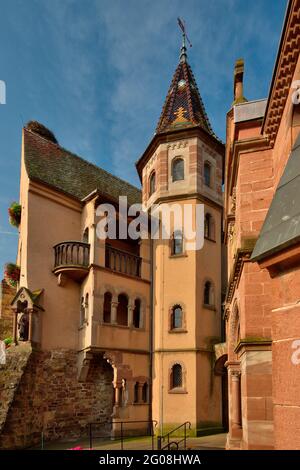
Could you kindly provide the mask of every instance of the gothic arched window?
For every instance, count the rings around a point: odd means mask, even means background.
[[[184,180],[184,162],[183,158],[177,158],[177,157],[173,159],[172,164],[172,169],[171,174],[172,172],[172,178],[173,182],[176,181]]]
[[[183,314],[181,306],[177,305],[176,305],[172,308],[171,317],[171,329],[182,328],[183,318]]]
[[[183,379],[182,366],[179,364],[174,364],[172,367],[171,371],[170,384],[170,388],[172,389],[182,387],[183,383]]]
[[[128,297],[124,294],[120,294],[118,297],[117,316],[117,324],[127,326],[128,324]]]
[[[156,176],[155,171],[153,171],[150,176],[149,181],[149,196],[150,196],[155,192],[156,188]]]
[[[111,321],[111,309],[112,295],[110,292],[106,292],[104,295],[103,317],[103,322],[108,323],[112,322]]]

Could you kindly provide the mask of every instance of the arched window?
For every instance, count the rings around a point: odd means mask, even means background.
[[[149,181],[149,196],[150,196],[155,192],[156,188],[156,176],[155,171],[153,171],[150,176]]]
[[[171,370],[170,384],[170,388],[172,389],[182,387],[183,383],[183,381],[182,366],[179,364],[174,364]]]
[[[84,243],[88,243],[89,241],[89,230],[90,229],[86,228],[83,234],[83,241]]]
[[[117,316],[117,324],[127,326],[128,324],[128,299],[126,295],[121,293],[118,297]]]
[[[174,255],[182,254],[183,252],[183,235],[181,231],[177,231],[173,233],[172,240],[171,254]]]
[[[110,292],[106,292],[104,296],[103,315],[103,322],[108,323],[112,322],[111,321],[111,309],[112,295]]]
[[[140,328],[141,318],[141,303],[140,299],[135,299],[135,301],[133,313],[133,324],[134,328]]]
[[[204,287],[204,296],[203,301],[205,305],[213,306],[214,304],[214,292],[212,283],[210,281],[206,281]]]
[[[84,297],[81,297],[80,308],[80,326],[82,326],[85,322],[85,306]]]
[[[139,382],[136,382],[134,386],[134,403],[138,403],[139,399],[138,395],[139,393]]]
[[[171,317],[171,329],[182,328],[182,310],[181,306],[177,305],[176,305],[172,308]]]
[[[211,185],[211,167],[210,163],[206,162],[204,164],[204,182],[206,186],[210,187]]]
[[[184,180],[184,160],[181,158],[177,158],[177,157],[173,159],[172,164],[172,168],[171,172],[172,174],[172,178],[173,182],[176,181]]]
[[[87,293],[85,297],[85,322],[87,322],[89,317],[89,294]]]
[[[143,385],[142,392],[142,401],[145,403],[149,402],[148,401],[148,384],[146,381]]]

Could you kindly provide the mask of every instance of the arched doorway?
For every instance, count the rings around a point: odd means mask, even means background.
[[[227,354],[224,354],[216,360],[214,369],[215,375],[221,376],[221,383],[222,405],[222,424],[225,432],[227,432],[229,428],[229,423],[228,400],[228,377],[227,368],[224,366],[228,358]]]

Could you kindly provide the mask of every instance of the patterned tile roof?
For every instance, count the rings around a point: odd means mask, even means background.
[[[156,133],[160,133],[181,128],[200,126],[206,131],[215,137],[203,104],[192,70],[186,60],[181,60],[176,69],[166,98],[158,124],[156,129]]]
[[[26,170],[30,179],[49,185],[55,189],[79,200],[81,200],[96,190],[109,197],[117,200],[119,196],[128,196],[128,204],[141,202],[141,191],[132,185],[74,154],[66,150],[60,146],[25,128],[24,129],[24,150]]]

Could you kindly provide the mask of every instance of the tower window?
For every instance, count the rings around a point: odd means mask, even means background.
[[[205,162],[204,167],[204,182],[206,186],[211,187],[211,165],[207,162]]]
[[[171,254],[174,255],[178,255],[183,253],[183,235],[181,231],[177,231],[173,233],[172,240]]]
[[[181,158],[174,158],[172,162],[172,178],[173,182],[177,181],[184,180],[184,160]]]
[[[172,366],[170,381],[171,389],[182,387],[183,381],[182,367],[180,364],[176,364]]]
[[[210,281],[206,281],[204,287],[204,297],[203,299],[204,305],[214,306],[214,292],[212,283]]]
[[[150,196],[155,192],[156,188],[156,176],[155,171],[153,171],[150,176],[149,181],[149,196]]]
[[[182,312],[182,308],[178,305],[177,305],[172,308],[171,317],[171,329],[182,328],[182,316],[183,316]]]
[[[106,323],[110,323],[111,321],[111,309],[112,295],[110,292],[106,292],[104,296],[104,300],[103,315],[103,321]]]

